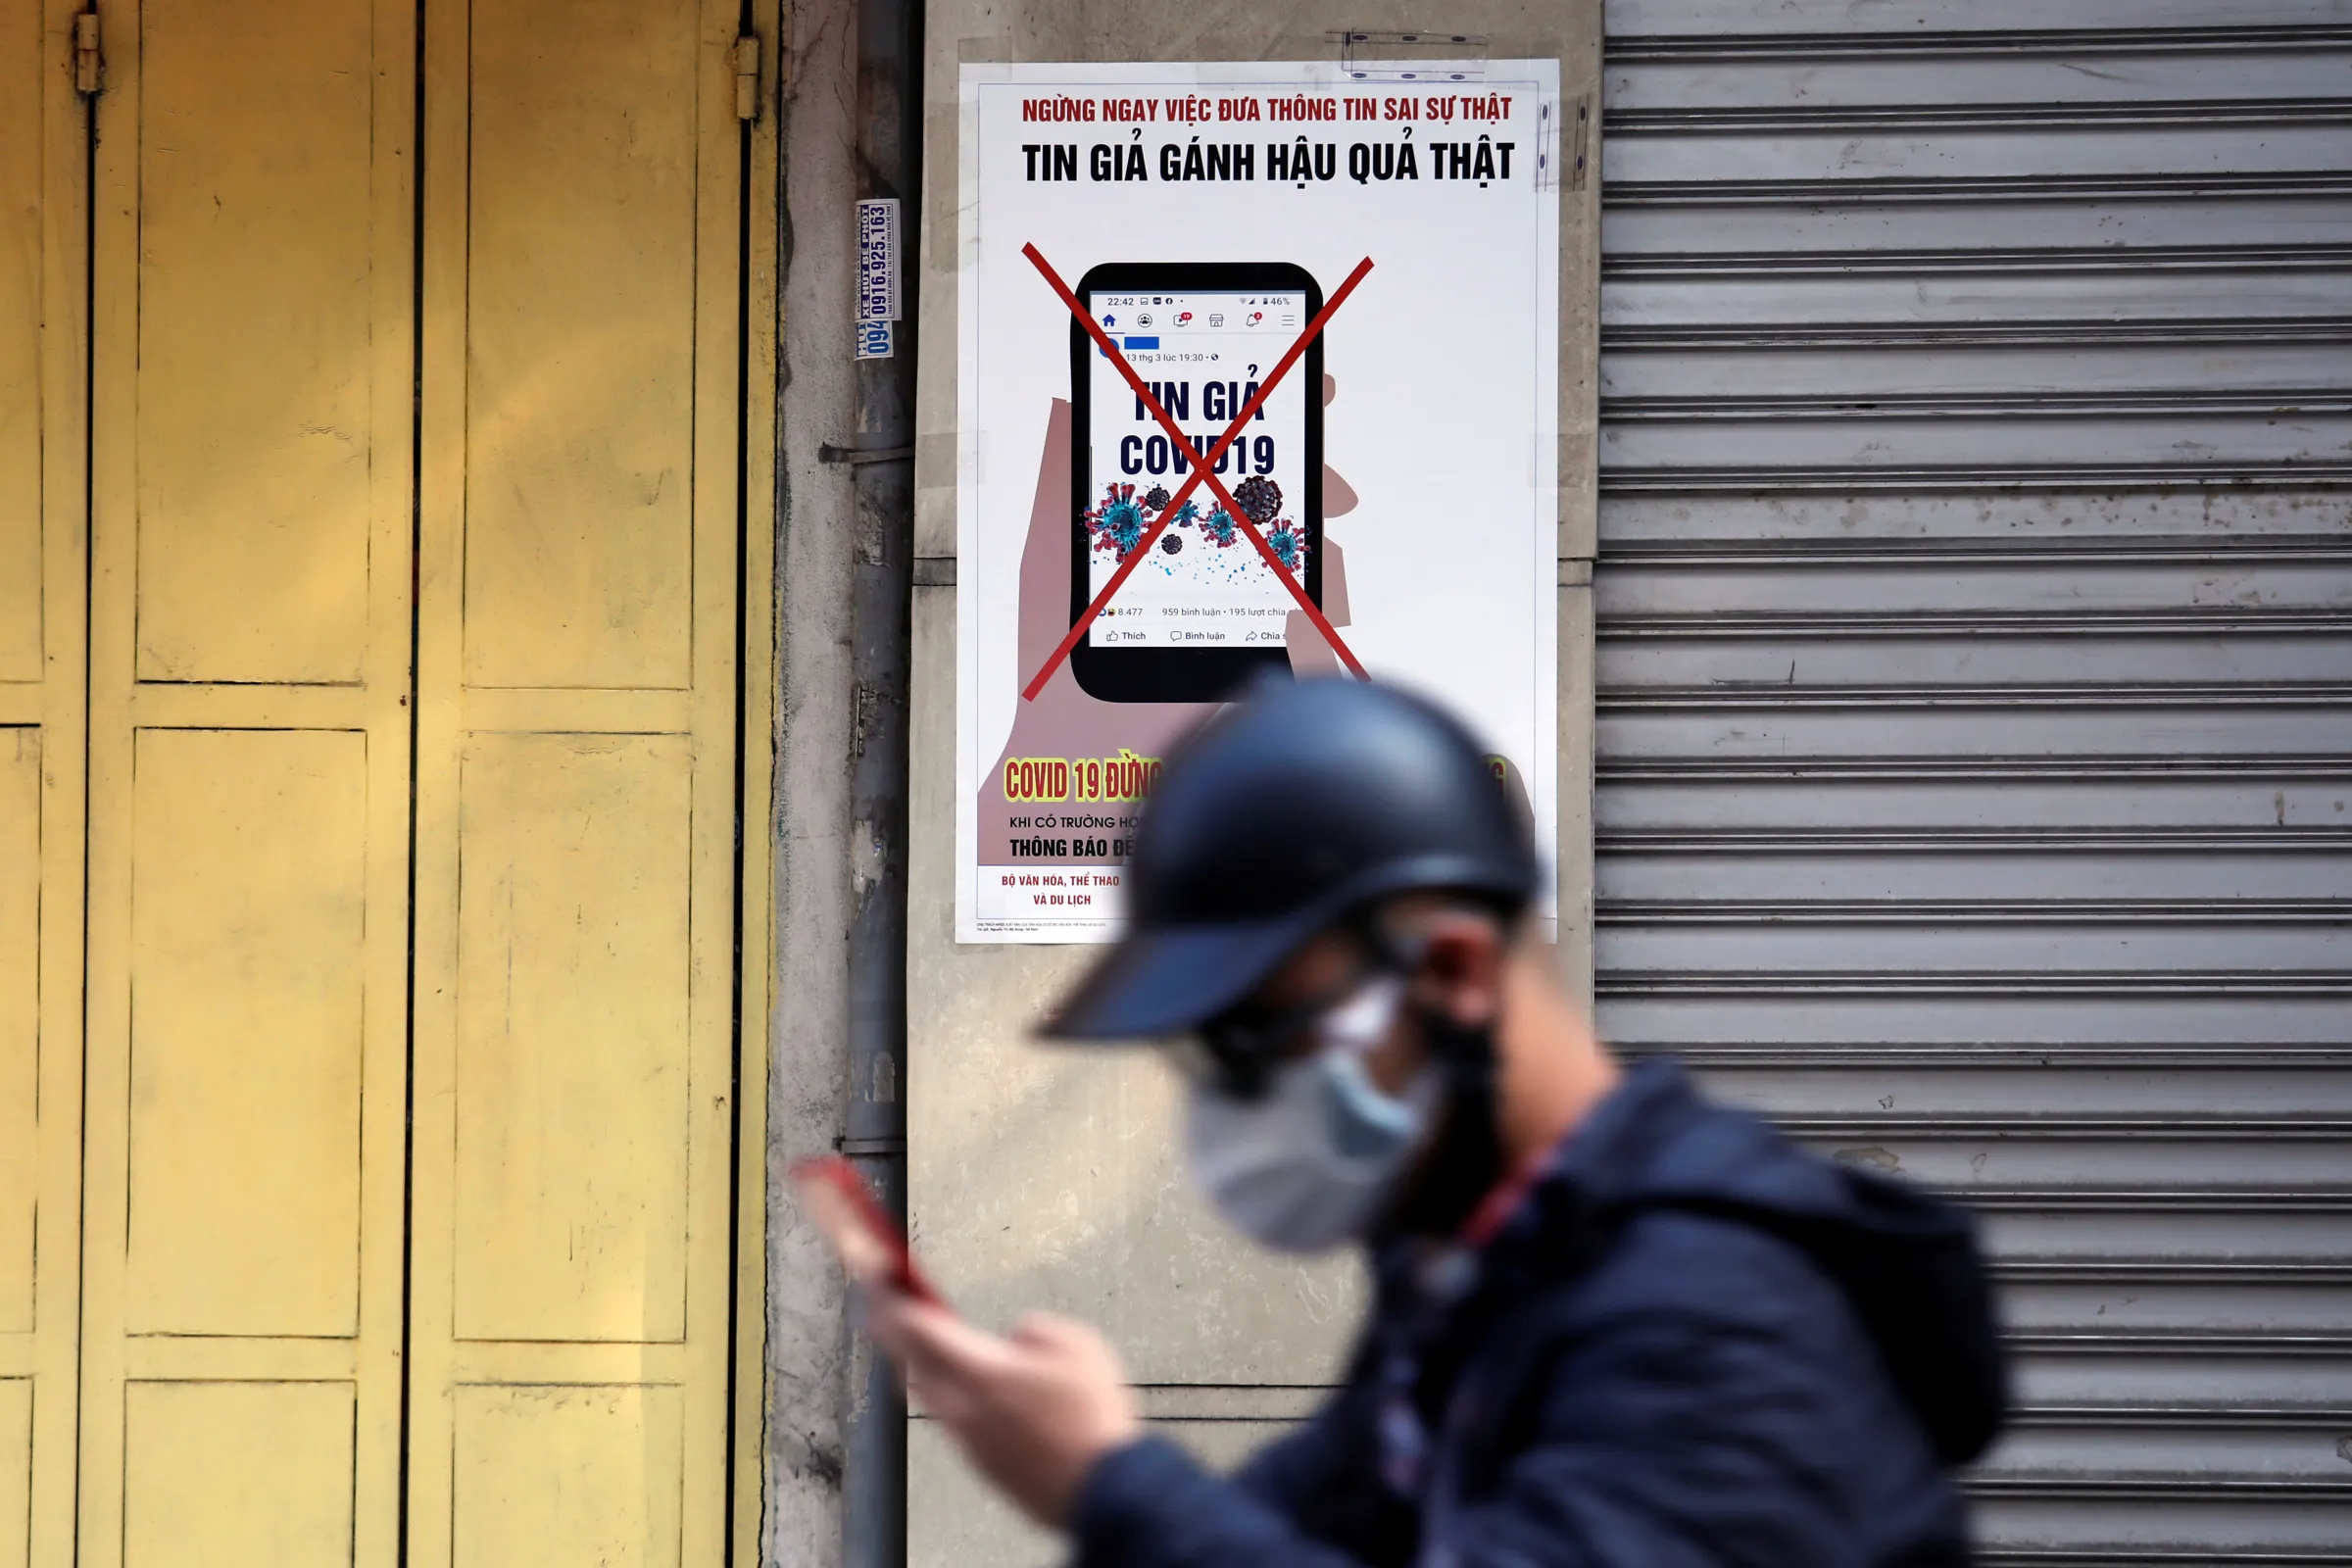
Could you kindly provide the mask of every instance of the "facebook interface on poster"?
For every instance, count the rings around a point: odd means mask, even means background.
[[[1093,292],[1087,306],[1186,440],[1209,452],[1305,325],[1304,297],[1298,292]],[[1093,623],[1088,636],[1097,648],[1279,645],[1296,602],[1238,519],[1203,482],[1185,497],[1117,595]],[[1105,354],[1093,355],[1090,473],[1086,512],[1092,592],[1099,593],[1133,548],[1167,513],[1193,470],[1185,453]],[[1295,371],[1277,383],[1239,436],[1209,467],[1284,566],[1303,579],[1311,543],[1305,521],[1306,376]]]

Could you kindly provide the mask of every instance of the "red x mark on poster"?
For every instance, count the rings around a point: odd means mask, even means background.
[[[1213,446],[1204,455],[1185,436],[1121,352],[1032,243],[1022,250],[1172,440],[1174,451],[1186,455],[1193,471],[1023,690],[1023,701],[1033,701],[1197,488],[1205,483],[1227,514],[1236,520],[1259,554],[1348,670],[1360,680],[1370,678],[1296,576],[1281,561],[1255,524],[1211,470],[1277,385],[1374,264],[1369,257],[1363,259],[1312,318]]]

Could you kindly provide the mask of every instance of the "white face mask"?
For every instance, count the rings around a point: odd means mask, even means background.
[[[1262,1098],[1245,1102],[1199,1083],[1189,1093],[1186,1136],[1189,1169],[1197,1186],[1229,1223],[1268,1248],[1300,1254],[1325,1250],[1365,1232],[1422,1143],[1441,1098],[1441,1078],[1427,1066],[1396,1098],[1385,1093],[1367,1076],[1362,1057],[1387,1039],[1404,999],[1402,980],[1384,975],[1369,982],[1314,1024],[1316,1049],[1277,1068]]]

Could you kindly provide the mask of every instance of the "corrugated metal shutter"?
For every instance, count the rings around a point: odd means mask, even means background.
[[[2352,5],[2316,0],[1611,1],[1606,44],[1596,955],[1602,1026],[1628,1050],[1676,1052],[1822,1149],[1965,1194],[1987,1215],[2023,1363],[2024,1419],[1973,1482],[1988,1556],[2012,1564],[2352,1561]]]

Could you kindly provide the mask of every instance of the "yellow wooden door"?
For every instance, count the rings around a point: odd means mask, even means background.
[[[738,1118],[740,983],[737,822],[762,772],[742,754],[744,628],[761,626],[744,407],[748,151],[735,112],[737,6],[700,0],[101,0],[106,84],[91,121],[75,95],[69,0],[0,1],[0,1565],[720,1564],[728,1553],[731,1355],[738,1256],[738,1169],[758,1173],[757,1112]]]
[[[71,10],[59,0],[0,0],[0,1568],[66,1562],[73,1544],[80,1176],[85,560],[83,542],[86,318],[86,138],[71,74]]]
[[[492,1568],[526,1562],[660,1568],[719,1562],[725,1535],[734,982],[741,252],[741,133],[734,110],[735,0],[475,0],[426,11],[416,859],[410,1527],[412,1561]]]
[[[410,825],[414,55],[410,11],[393,0],[155,0],[102,8],[107,88],[97,107],[92,260],[89,877],[79,1557],[84,1565],[393,1564],[400,1469]]]

